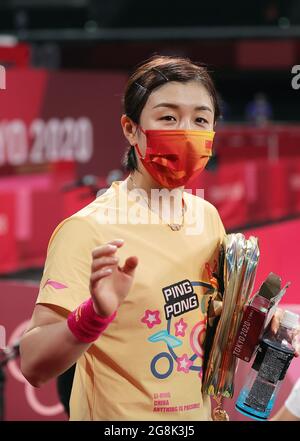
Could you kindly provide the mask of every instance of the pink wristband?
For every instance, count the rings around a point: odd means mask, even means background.
[[[70,313],[67,319],[67,323],[70,330],[77,339],[81,342],[86,343],[90,343],[98,339],[101,334],[114,319],[116,315],[116,311],[110,316],[105,318],[98,315],[95,311],[93,305],[93,301],[91,297],[85,301],[77,307],[74,311]]]

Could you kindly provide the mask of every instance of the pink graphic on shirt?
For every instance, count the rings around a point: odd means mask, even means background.
[[[44,287],[42,288],[44,288],[48,285],[49,285],[56,289],[62,289],[67,288],[67,285],[65,285],[61,283],[54,280],[48,279],[44,285]]]
[[[200,357],[199,358],[203,360],[204,356],[204,351],[202,345],[203,345],[204,339],[206,332],[206,328],[207,324],[205,319],[195,325],[192,330],[190,336],[190,343],[191,347],[195,354],[196,354]]]
[[[187,373],[189,372],[189,368],[193,365],[193,362],[188,358],[187,354],[185,354],[182,356],[177,358],[176,363],[177,361],[177,371],[181,371]]]
[[[152,328],[156,325],[161,323],[161,321],[159,317],[159,312],[158,310],[154,311],[146,310],[144,315],[141,320],[143,323],[147,324],[148,328]]]
[[[175,336],[185,336],[185,332],[188,325],[184,321],[183,319],[180,319],[180,321],[175,323]]]

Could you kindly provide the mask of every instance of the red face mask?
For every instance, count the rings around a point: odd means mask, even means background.
[[[141,128],[146,137],[146,153],[144,159],[137,144],[135,146],[139,157],[145,168],[153,178],[162,186],[170,189],[185,185],[189,180],[204,169],[209,159],[212,155],[212,145],[215,131],[179,130],[147,130],[145,131]]]

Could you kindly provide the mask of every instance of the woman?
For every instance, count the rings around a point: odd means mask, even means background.
[[[126,165],[130,175],[123,181],[113,182],[110,188],[92,203],[60,224],[51,237],[39,293],[30,325],[21,342],[21,366],[23,374],[32,385],[39,386],[65,371],[76,362],[76,369],[70,403],[70,420],[211,420],[210,398],[201,392],[203,349],[208,301],[213,290],[210,282],[212,271],[217,270],[219,247],[225,232],[217,211],[210,203],[184,190],[185,184],[203,170],[211,154],[215,123],[219,115],[215,88],[206,69],[192,63],[188,59],[156,56],[139,67],[129,79],[124,98],[125,113],[120,120],[124,134],[131,147],[126,154]]]

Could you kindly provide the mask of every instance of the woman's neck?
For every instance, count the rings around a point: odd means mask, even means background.
[[[160,190],[164,187],[161,186],[148,175],[145,175],[139,172],[135,171],[134,171],[130,173],[129,180],[133,181],[136,187],[143,190],[147,192],[149,199],[151,196],[151,191],[152,189],[156,189]]]
[[[122,184],[126,187],[128,191],[135,190],[142,190],[147,193],[148,199],[148,204],[149,208],[156,212],[161,218],[164,218],[163,199],[165,204],[168,203],[170,204],[169,212],[170,214],[170,218],[179,223],[181,222],[182,214],[182,203],[184,187],[183,186],[172,190],[167,189],[161,186],[148,175],[149,174],[145,175],[139,172],[134,171],[124,180]],[[155,199],[155,192],[152,190],[158,190],[159,194],[159,203],[152,202],[154,197]],[[169,197],[169,191],[173,193],[170,194],[174,197]],[[158,197],[158,192],[156,194]]]
[[[147,192],[149,199],[151,196],[151,190],[162,190],[164,189],[171,192],[172,191],[174,195],[180,194],[181,198],[184,190],[184,186],[179,187],[172,190],[170,190],[162,186],[152,179],[151,176],[142,174],[142,173],[133,170],[125,181],[129,186],[129,190],[130,190],[135,187],[139,189],[141,189]]]

